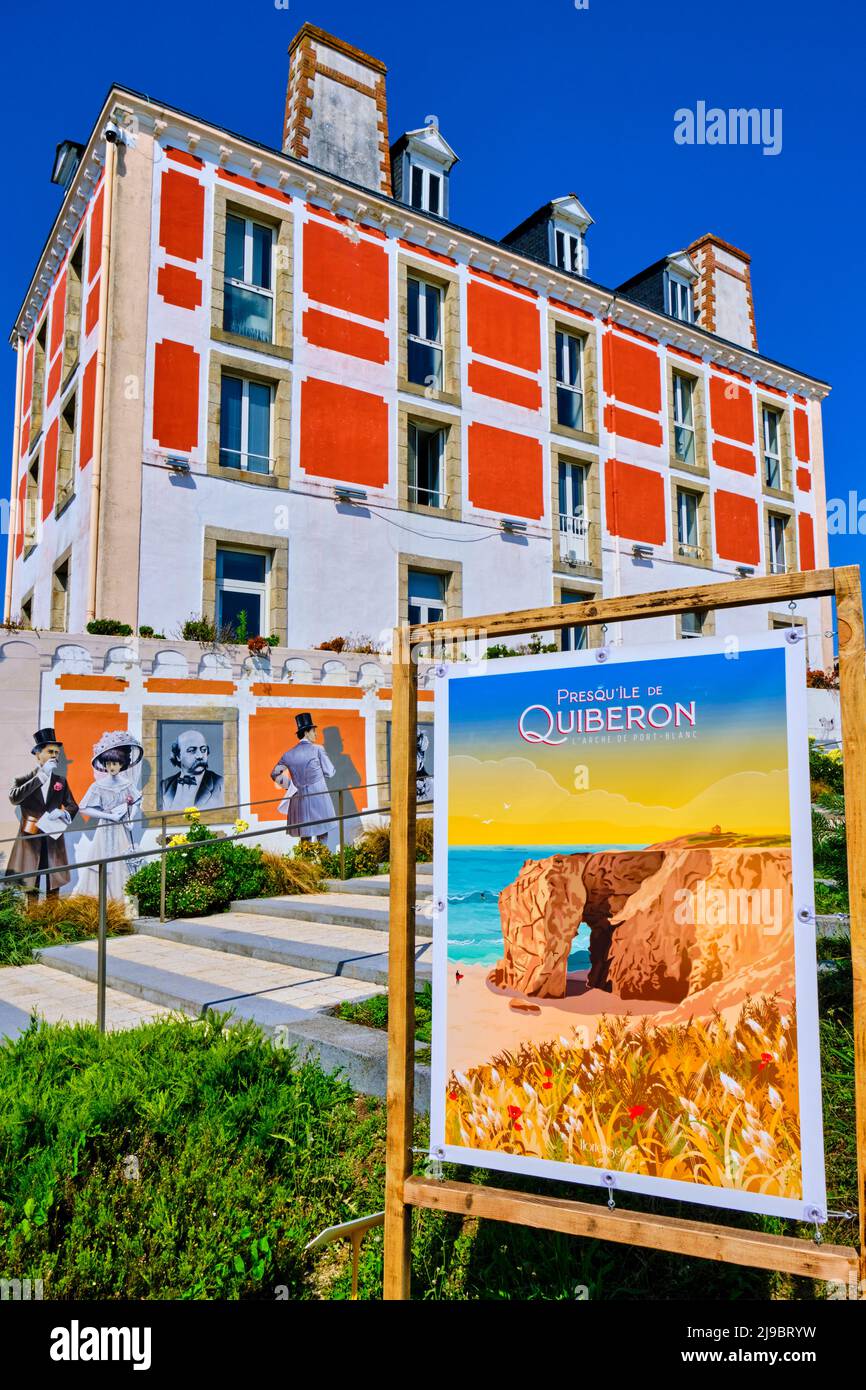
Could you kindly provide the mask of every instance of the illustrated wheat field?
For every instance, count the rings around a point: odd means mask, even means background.
[[[446,1098],[446,1136],[448,1144],[791,1198],[802,1196],[795,1011],[792,1006],[783,1013],[773,997],[746,1000],[733,1028],[718,1013],[708,1020],[668,1026],[618,1017],[602,1017],[592,1042],[575,1035],[540,1044],[522,1044],[516,1055],[506,1051],[485,1065],[450,1075]]]

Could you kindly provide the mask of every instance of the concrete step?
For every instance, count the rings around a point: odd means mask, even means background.
[[[329,893],[364,894],[387,898],[389,893],[389,878],[386,874],[368,877],[358,877],[346,880],[336,878],[325,880]],[[417,874],[416,879],[416,897],[420,900],[432,897],[432,875]]]
[[[339,893],[296,895],[235,901],[230,904],[230,911],[311,921],[336,926],[351,926],[386,932],[389,928],[389,901],[387,897],[364,893]],[[432,938],[432,917],[433,905],[432,900],[418,902],[416,910],[416,937]]]
[[[272,915],[232,911],[193,919],[177,919],[164,923],[148,918],[137,919],[134,930],[141,935],[215,951],[292,966],[299,969],[386,986],[388,981],[388,944],[382,933],[354,926],[338,926]],[[432,942],[422,939],[416,942],[416,977],[419,984],[432,978]]]
[[[14,1038],[28,1027],[31,1015],[36,1014],[49,1023],[97,1023],[97,1001],[95,984],[57,971],[44,964],[30,964],[18,967],[11,966],[0,969],[0,1036]],[[106,991],[106,1025],[109,1030],[129,1028],[170,1013],[170,1009],[111,988]]]

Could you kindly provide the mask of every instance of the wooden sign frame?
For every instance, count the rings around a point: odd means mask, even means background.
[[[770,576],[397,628],[393,650],[388,1054],[384,1298],[397,1301],[410,1298],[412,1208],[418,1207],[480,1217],[742,1265],[851,1284],[866,1277],[866,851],[866,650],[859,568],[851,567]],[[855,1115],[859,1205],[859,1249],[680,1218],[608,1209],[605,1205],[526,1194],[477,1184],[413,1176],[414,1075],[415,903],[417,664],[419,648],[573,627],[820,597],[836,598],[854,999]]]

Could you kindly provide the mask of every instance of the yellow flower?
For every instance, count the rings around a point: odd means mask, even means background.
[[[184,814],[189,821],[199,820],[201,812],[194,806],[185,809]]]
[[[234,827],[237,834],[241,834],[245,832],[249,829],[249,823],[240,818],[234,822]]]
[[[169,840],[169,847],[172,847],[188,843],[186,835],[177,834]]]

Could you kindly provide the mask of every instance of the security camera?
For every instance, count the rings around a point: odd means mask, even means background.
[[[122,129],[113,121],[109,121],[106,125],[103,131],[103,136],[110,144],[121,144],[125,143],[125,139]]]

